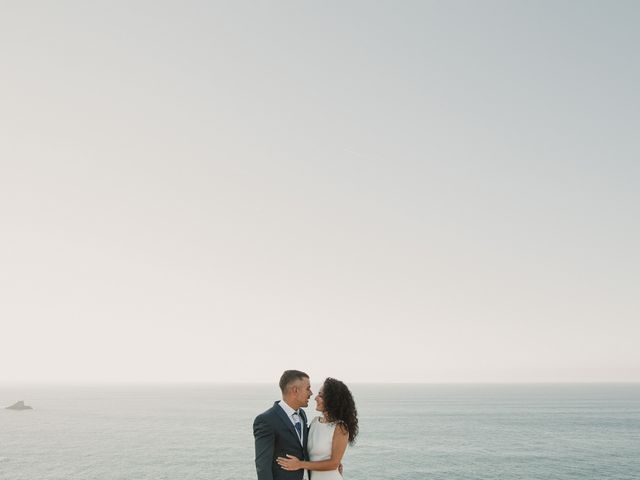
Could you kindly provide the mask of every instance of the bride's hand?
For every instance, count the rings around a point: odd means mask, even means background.
[[[292,455],[287,454],[288,458],[280,457],[277,458],[277,462],[284,470],[293,471],[298,470],[302,468],[301,461],[296,457]]]

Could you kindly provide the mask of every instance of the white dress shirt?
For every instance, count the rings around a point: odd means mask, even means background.
[[[284,411],[294,426],[294,431],[295,429],[296,419],[294,418],[294,414],[298,417],[297,419],[301,425],[301,436],[299,438],[301,445],[304,445],[304,431],[306,427],[303,423],[303,419],[301,415],[295,410],[291,407],[283,400],[279,401],[279,405]],[[308,480],[308,475],[307,470],[303,470],[303,480]]]
[[[295,410],[291,407],[282,399],[279,403],[280,406],[285,412],[294,426],[295,430],[295,423],[300,423],[301,427],[301,437],[298,438],[303,446],[304,429],[306,425],[303,425],[303,421],[302,417],[299,412]],[[297,419],[293,417],[297,415]]]

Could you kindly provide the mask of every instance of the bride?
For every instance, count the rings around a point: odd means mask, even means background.
[[[340,472],[341,461],[346,450],[348,444],[353,444],[358,433],[358,423],[357,412],[351,392],[343,382],[332,378],[327,378],[315,398],[316,409],[323,414],[314,418],[309,426],[308,449],[310,461],[302,461],[291,455],[277,458],[277,462],[284,470],[291,471],[303,469],[312,471],[311,480],[339,480],[343,478]]]

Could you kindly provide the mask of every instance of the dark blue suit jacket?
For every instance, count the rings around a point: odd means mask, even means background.
[[[253,426],[255,442],[255,461],[258,480],[302,480],[304,470],[288,471],[281,468],[276,461],[276,457],[284,457],[288,454],[293,455],[302,460],[309,460],[307,449],[308,429],[306,414],[302,409],[299,410],[301,419],[303,435],[303,444],[301,444],[297,433],[291,421],[283,409],[275,401],[274,406],[256,417]]]

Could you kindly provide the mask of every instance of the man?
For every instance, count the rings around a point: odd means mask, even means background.
[[[282,401],[276,401],[271,408],[256,417],[253,426],[255,442],[255,461],[258,480],[309,480],[309,474],[306,470],[288,471],[281,468],[276,462],[276,457],[286,457],[287,453],[300,459],[309,460],[307,449],[308,430],[306,414],[301,407],[308,407],[309,399],[312,395],[309,376],[305,373],[297,370],[287,370],[282,374],[279,384],[282,394]]]

